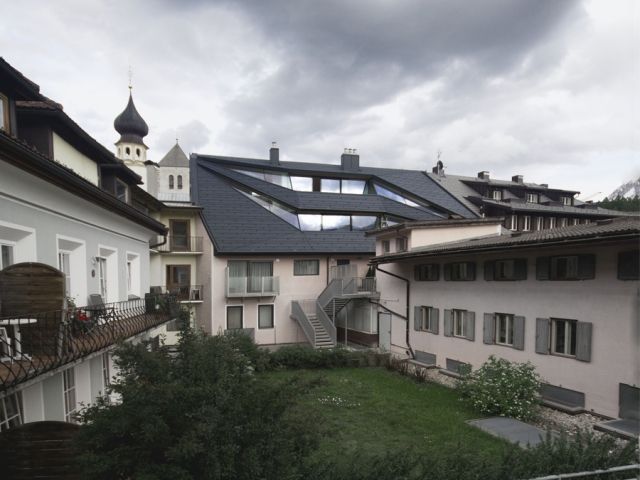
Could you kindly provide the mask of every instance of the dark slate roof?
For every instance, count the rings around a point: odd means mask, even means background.
[[[177,142],[162,159],[159,163],[159,167],[189,167],[189,160],[184,152],[181,148]]]
[[[130,93],[129,100],[123,112],[118,115],[114,121],[114,128],[121,136],[120,141],[128,141],[142,144],[143,142],[142,138],[148,134],[148,126],[142,117],[138,112],[133,101],[131,91]]]
[[[549,213],[578,215],[589,216],[602,216],[606,217],[625,216],[638,216],[639,212],[626,212],[607,209],[594,206],[590,207],[584,206],[580,207],[564,205],[548,205],[524,202],[525,201],[515,202],[507,202],[494,200],[483,198],[481,201],[483,204],[518,212]]]
[[[631,218],[630,217],[601,220],[591,224],[585,224],[521,234],[515,233],[502,235],[490,236],[432,245],[413,249],[407,252],[377,256],[372,260],[376,263],[388,263],[398,260],[418,257],[470,252],[493,251],[499,251],[519,247],[539,247],[561,244],[570,244],[574,242],[597,241],[617,239],[640,239],[640,218]]]
[[[193,154],[191,158],[192,194],[195,203],[203,207],[203,220],[218,253],[229,254],[304,253],[348,253],[371,254],[375,251],[374,240],[361,231],[311,232],[301,231],[257,204],[235,189],[242,188],[258,192],[282,203],[299,212],[334,213],[388,214],[401,217],[411,221],[440,220],[448,215],[475,219],[474,214],[420,171],[384,169],[363,167],[356,171],[343,171],[340,165],[327,165],[296,162],[281,162],[277,167],[264,160],[227,157],[216,157]],[[377,195],[364,195],[297,192],[232,170],[250,167],[304,175],[321,175],[325,177],[375,179],[401,193],[405,192],[429,203],[441,210],[439,215],[424,208],[414,208]]]

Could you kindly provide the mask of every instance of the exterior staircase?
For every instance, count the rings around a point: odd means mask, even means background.
[[[292,301],[291,318],[297,321],[311,345],[315,348],[331,348],[336,346],[337,336],[335,321],[337,315],[353,298],[365,298],[377,295],[375,278],[369,277],[346,277],[342,278],[334,278],[320,295],[316,299]]]

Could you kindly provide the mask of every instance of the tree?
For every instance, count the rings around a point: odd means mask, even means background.
[[[241,351],[242,345],[237,337],[214,336],[210,337],[184,330],[176,354],[163,347],[156,351],[149,351],[146,344],[119,346],[115,360],[122,376],[109,389],[122,400],[112,405],[104,400],[83,410],[80,417],[84,424],[78,436],[79,460],[84,478],[108,479],[214,479],[299,478],[299,469],[303,458],[317,445],[318,435],[314,426],[295,409],[296,398],[312,387],[295,380],[281,381],[254,375],[252,363]]]
[[[618,196],[617,198],[611,200],[607,198],[604,199],[598,203],[599,207],[615,210],[629,212],[640,212],[640,197],[636,196],[631,198],[622,197]]]

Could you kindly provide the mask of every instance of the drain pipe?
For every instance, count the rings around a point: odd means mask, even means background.
[[[165,245],[167,243],[168,237],[166,233],[163,236],[162,234],[163,240],[160,242],[149,246],[150,249],[154,249],[161,246]]]
[[[410,284],[410,280],[406,278],[385,270],[381,269],[378,264],[375,264],[375,268],[376,270],[396,278],[405,282],[406,284],[406,343],[412,358],[415,359],[415,355],[410,343]]]

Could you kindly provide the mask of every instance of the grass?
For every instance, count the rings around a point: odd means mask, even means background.
[[[381,455],[388,451],[417,448],[423,453],[435,455],[453,450],[481,452],[489,460],[499,457],[506,444],[502,441],[466,424],[466,420],[479,417],[459,400],[455,391],[433,383],[420,384],[408,378],[382,368],[342,368],[329,370],[271,372],[267,374],[277,378],[300,376],[305,379],[323,378],[324,382],[304,399],[300,407],[320,422],[324,432],[320,447],[315,456],[315,460],[345,458],[356,452],[366,452],[373,455]]]

